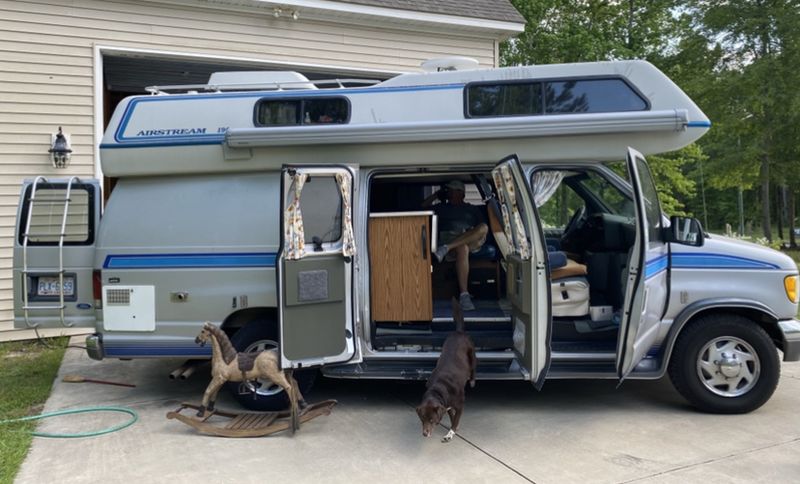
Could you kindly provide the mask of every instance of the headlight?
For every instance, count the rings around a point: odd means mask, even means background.
[[[792,302],[796,304],[798,303],[798,295],[800,294],[798,291],[798,279],[800,276],[796,275],[785,277],[784,281],[784,285],[787,297]]]

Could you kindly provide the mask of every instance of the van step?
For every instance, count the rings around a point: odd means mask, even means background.
[[[394,332],[387,334],[378,334],[372,337],[373,347],[379,350],[397,349],[404,347],[415,347],[435,349],[441,348],[449,333],[445,331],[432,331],[428,332]],[[493,350],[502,350],[513,347],[512,332],[508,330],[497,330],[495,331],[485,331],[469,333],[476,347],[480,350],[486,351]]]
[[[404,361],[384,361],[376,362],[366,361],[356,364],[324,367],[322,371],[325,377],[349,379],[354,378],[392,379],[415,380],[427,380],[435,366],[436,360],[410,362]],[[512,361],[490,362],[479,363],[476,373],[476,380],[524,380],[516,361]]]

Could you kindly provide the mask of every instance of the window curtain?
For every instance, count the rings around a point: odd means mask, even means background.
[[[343,207],[343,213],[342,222],[343,226],[342,235],[342,243],[343,241],[342,252],[343,256],[348,257],[355,256],[356,250],[352,221],[351,194],[351,177],[346,173],[336,173],[335,176],[341,194]]]
[[[537,208],[542,206],[551,198],[558,188],[564,176],[564,172],[549,170],[547,171],[538,171],[533,175],[532,186],[534,201]]]
[[[285,243],[285,258],[288,260],[297,260],[302,258],[305,254],[305,245],[304,232],[300,201],[302,189],[309,175],[298,171],[294,175],[288,196],[287,205],[284,215]]]
[[[499,170],[493,170],[492,174],[495,184],[497,194],[502,216],[503,227],[506,238],[510,245],[515,246],[511,227],[510,218],[504,192],[502,175],[500,174]]]
[[[519,255],[524,260],[530,259],[531,254],[526,232],[519,210],[515,184],[509,167],[504,165],[500,167],[503,183],[511,210],[510,216],[514,224],[515,231],[519,236],[515,241]]]

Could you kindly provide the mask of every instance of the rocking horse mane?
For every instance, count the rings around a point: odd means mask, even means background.
[[[220,347],[223,359],[227,365],[237,358],[237,352],[224,332],[216,326],[212,324],[206,324],[205,328],[209,330],[216,339]]]

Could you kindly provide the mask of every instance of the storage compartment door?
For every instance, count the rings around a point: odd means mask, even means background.
[[[668,248],[662,236],[663,220],[655,185],[645,158],[635,150],[628,148],[627,159],[627,166],[634,192],[634,200],[636,216],[636,240],[630,256],[623,316],[620,327],[617,358],[617,369],[620,379],[625,378],[647,355],[657,338],[668,295],[668,273],[669,265]]]
[[[346,167],[330,167],[288,166],[283,168],[282,197],[282,245],[278,261],[280,344],[283,368],[294,368],[320,366],[330,363],[357,362],[358,358],[354,326],[356,311],[353,277],[354,260],[357,256],[352,221],[352,202],[356,171]]]
[[[48,180],[41,177],[23,184],[18,208],[13,257],[14,328],[95,327],[95,302],[93,288],[93,271],[95,255],[95,238],[100,218],[101,191],[98,180],[83,181],[75,177],[67,180]]]
[[[501,161],[493,170],[492,174],[503,221],[503,228],[510,245],[509,252],[505,258],[507,265],[507,294],[512,306],[513,348],[525,379],[531,380],[537,388],[541,388],[549,366],[550,354],[550,321],[549,286],[547,280],[543,236],[536,221],[536,213],[532,197],[517,156],[513,155]]]

